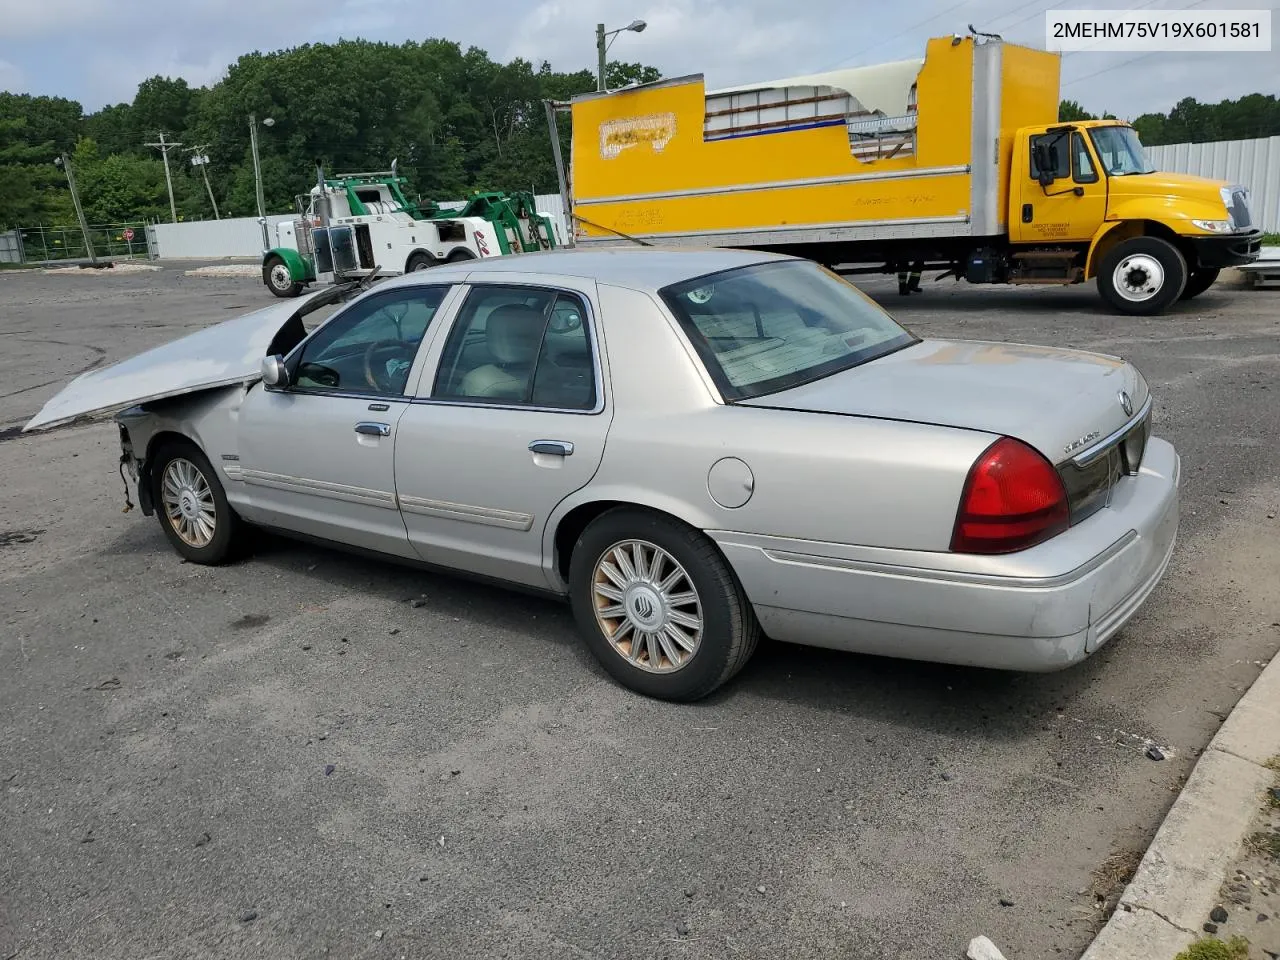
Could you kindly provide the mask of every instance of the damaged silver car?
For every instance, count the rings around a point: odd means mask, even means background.
[[[155,515],[173,547],[190,561],[216,565],[234,556],[253,526],[568,598],[587,646],[615,679],[642,693],[675,701],[702,698],[741,670],[761,637],[857,652],[1026,671],[1063,669],[1100,649],[1144,603],[1167,567],[1178,529],[1179,458],[1170,444],[1152,434],[1152,397],[1139,371],[1119,358],[1039,346],[919,339],[844,279],[806,260],[730,250],[558,251],[440,267],[366,287],[340,286],[220,324],[73,381],[26,426],[29,431],[114,412],[143,513]]]

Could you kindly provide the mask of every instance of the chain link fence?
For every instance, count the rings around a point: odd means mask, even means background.
[[[20,227],[11,233],[17,237],[20,262],[33,263],[87,259],[89,255],[82,232],[78,225],[68,226],[50,226]],[[95,256],[99,259],[146,259],[150,257],[146,223],[142,221],[89,225],[89,234]]]

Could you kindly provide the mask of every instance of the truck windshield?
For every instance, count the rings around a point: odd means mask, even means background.
[[[847,281],[813,262],[796,260],[756,265],[701,277],[664,288],[660,293],[690,339],[726,400],[745,400],[792,387],[856,366],[920,341],[897,323],[882,308]]]
[[[1090,129],[1090,134],[1103,167],[1109,176],[1120,176],[1155,172],[1153,167],[1147,161],[1144,150],[1136,131],[1129,127],[1111,126]]]

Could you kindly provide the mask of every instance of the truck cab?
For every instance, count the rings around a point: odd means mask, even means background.
[[[1072,282],[1096,279],[1101,296],[1125,313],[1158,313],[1179,298],[1189,298],[1210,287],[1223,267],[1243,265],[1257,259],[1263,232],[1253,223],[1247,188],[1199,177],[1156,171],[1147,160],[1137,132],[1126,122],[1103,120],[1020,128],[1015,137],[1011,167],[1008,212],[1011,272],[1022,282]]]

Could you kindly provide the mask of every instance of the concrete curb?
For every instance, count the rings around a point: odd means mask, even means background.
[[[1185,786],[1166,817],[1105,927],[1082,956],[1080,960],[1170,960],[1202,935],[1202,925],[1215,903],[1231,863],[1239,852],[1253,818],[1277,774],[1263,765],[1280,752],[1280,656],[1274,657],[1239,702],[1198,761]]]

